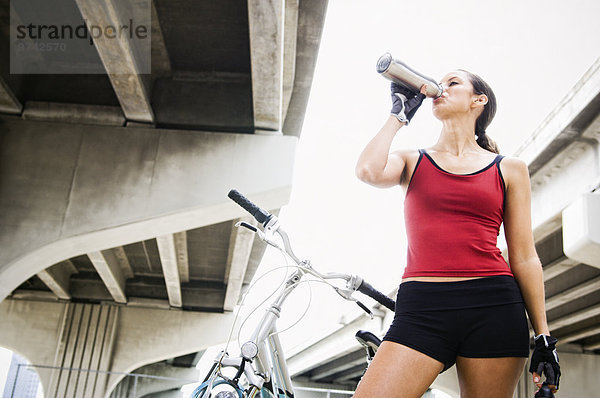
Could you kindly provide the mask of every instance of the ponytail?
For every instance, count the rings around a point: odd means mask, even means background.
[[[499,153],[499,149],[496,143],[486,135],[486,129],[494,118],[496,112],[497,104],[495,95],[490,86],[479,76],[470,72],[462,70],[469,76],[475,94],[483,94],[487,96],[488,102],[485,104],[482,112],[476,120],[475,129],[476,140],[479,146],[487,150],[495,153]]]
[[[485,131],[486,130],[480,130],[479,133],[476,129],[476,137],[477,137],[476,141],[479,146],[487,150],[495,153],[498,154],[500,153],[498,146],[495,141],[488,137]]]

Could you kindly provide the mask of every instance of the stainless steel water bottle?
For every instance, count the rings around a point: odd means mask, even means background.
[[[394,59],[390,53],[386,53],[381,56],[377,62],[377,72],[387,79],[407,87],[416,93],[420,92],[420,88],[425,84],[427,84],[426,96],[429,97],[436,98],[442,95],[443,89],[435,80],[420,73],[411,68],[403,62],[397,59]]]

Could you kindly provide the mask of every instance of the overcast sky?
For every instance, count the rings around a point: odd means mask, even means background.
[[[376,133],[388,116],[390,107],[389,82],[376,73],[375,67],[378,57],[388,51],[419,71],[438,80],[449,71],[459,68],[477,73],[493,87],[498,100],[497,116],[488,129],[488,134],[499,144],[502,154],[510,156],[554,108],[600,55],[600,2],[593,0],[568,2],[552,0],[500,1],[436,1],[330,0],[309,102],[296,156],[295,175],[290,203],[282,209],[280,217],[300,257],[309,258],[320,270],[358,273],[385,291],[391,291],[399,282],[406,261],[401,188],[376,189],[359,182],[354,175],[355,163],[364,146]],[[336,322],[344,308],[342,301],[324,287],[315,285],[313,289],[313,305],[299,327],[281,335],[285,346],[291,346],[318,333],[322,322]],[[427,100],[418,111],[410,126],[399,131],[393,147],[419,148],[431,146],[436,142],[441,126],[431,113],[431,100]],[[301,313],[307,300],[306,288],[290,300],[290,321],[281,320],[284,327]],[[279,263],[280,258],[269,251],[263,260],[263,270]]]

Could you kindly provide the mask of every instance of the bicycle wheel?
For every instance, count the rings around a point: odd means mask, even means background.
[[[240,387],[234,388],[230,383],[225,380],[219,378],[214,381],[213,386],[213,391],[211,391],[210,398],[243,398],[243,391]],[[190,398],[202,398],[208,386],[208,381],[204,382],[194,390],[190,396]],[[226,387],[225,389],[215,388],[220,386]]]

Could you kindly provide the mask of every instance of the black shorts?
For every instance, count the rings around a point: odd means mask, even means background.
[[[492,276],[483,278],[454,282],[423,282],[413,281],[403,282],[399,288],[394,319],[383,340],[399,343],[423,353],[443,363],[445,371],[455,363],[457,356],[474,358],[523,357],[529,356],[529,331],[522,296],[514,278],[510,276]]]

